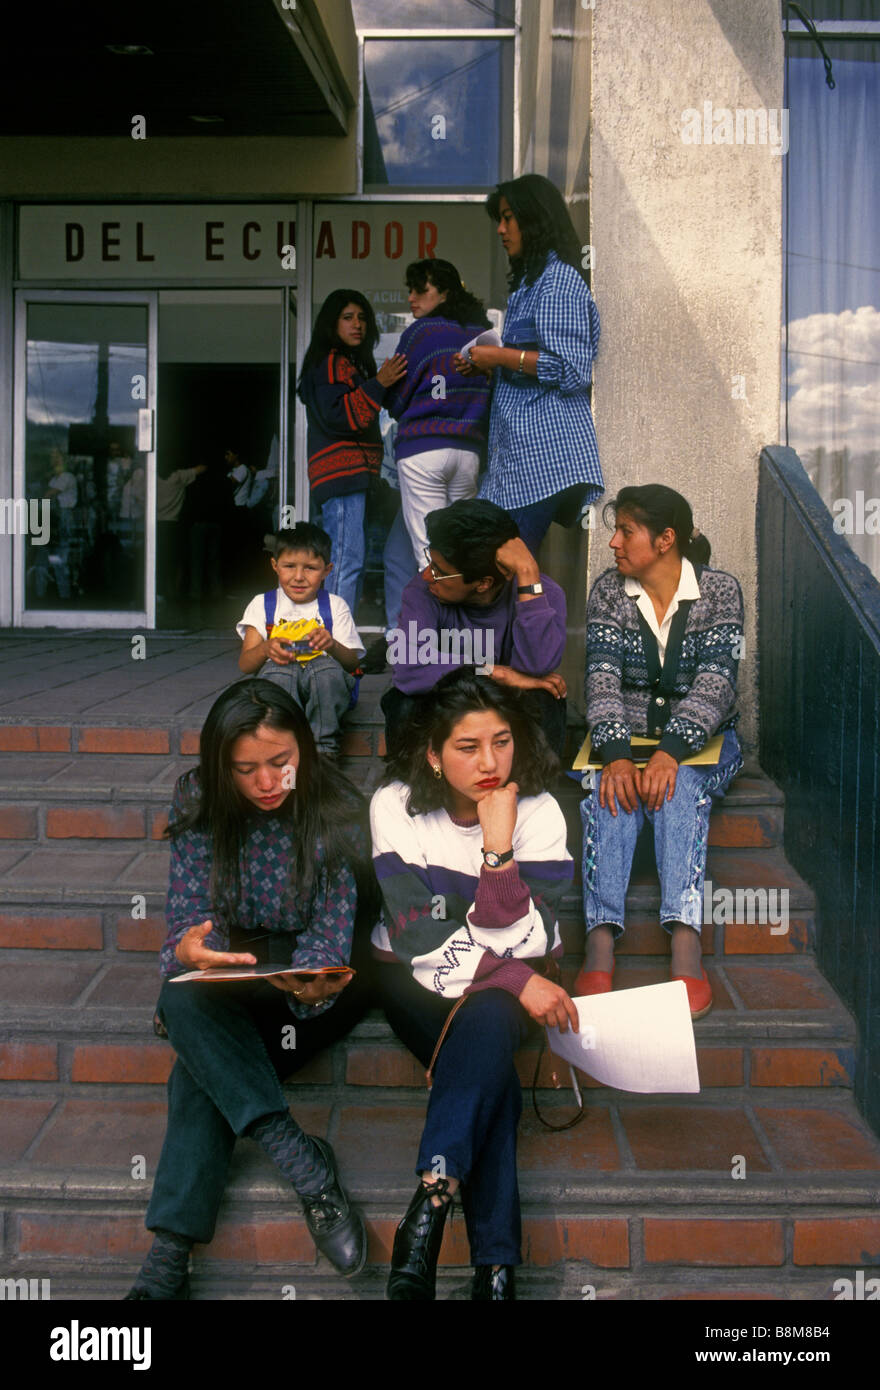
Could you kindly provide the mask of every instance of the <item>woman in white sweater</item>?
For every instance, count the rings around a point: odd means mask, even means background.
[[[531,1022],[577,1029],[577,1013],[569,996],[553,978],[561,949],[555,906],[573,873],[561,810],[546,789],[558,765],[540,729],[524,720],[514,697],[466,669],[447,676],[408,729],[405,744],[370,807],[374,862],[384,900],[384,922],[373,933],[374,951],[386,964],[376,972],[386,1013],[396,1033],[434,1076],[416,1168],[421,1181],[395,1237],[387,1297],[394,1300],[426,1300],[435,1298],[435,1274],[446,1214],[455,1192],[460,1190],[475,1271],[472,1298],[482,1300],[512,1299],[521,1238],[515,1152],[521,1095],[513,1057],[528,1035]]]

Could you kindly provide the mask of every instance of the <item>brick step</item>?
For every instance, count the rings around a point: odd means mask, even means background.
[[[834,1107],[679,1103],[683,1098],[595,1098],[585,1122],[562,1135],[542,1131],[527,1105],[521,1122],[519,1152],[524,1234],[524,1297],[546,1297],[590,1285],[599,1297],[630,1297],[630,1291],[658,1285],[672,1298],[734,1291],[747,1297],[752,1282],[780,1297],[828,1297],[834,1277],[880,1263],[880,1220],[876,1206],[880,1146],[849,1099]],[[149,1240],[141,1225],[164,1128],[164,1104],[95,1100],[46,1100],[2,1100],[8,1160],[0,1177],[6,1236],[4,1274],[51,1275],[53,1297],[64,1296],[65,1280],[111,1277],[122,1282],[134,1275]],[[335,1296],[333,1272],[314,1253],[294,1198],[256,1146],[239,1143],[215,1242],[194,1255],[202,1294],[229,1281],[258,1280],[251,1297],[281,1296],[274,1279],[295,1285],[297,1297]],[[363,1297],[380,1296],[394,1229],[414,1186],[412,1164],[425,1104],[337,1104],[320,1094],[296,1101],[295,1112],[305,1127],[329,1135],[347,1185],[366,1212],[371,1241]],[[463,1221],[446,1227],[443,1290],[451,1297],[469,1261]],[[131,1177],[139,1155],[144,1159],[146,1179]],[[342,1287],[358,1297],[359,1279]]]
[[[82,1085],[121,1088],[118,1094],[131,1094],[130,1087],[158,1085],[166,1081],[174,1058],[169,1044],[154,1037],[151,1024],[158,985],[153,959],[122,966],[95,966],[79,957],[46,964],[14,954],[0,976],[3,1022],[0,1026],[0,1079],[4,1092],[34,1085],[42,1092],[77,1092]],[[761,961],[738,961],[733,965],[709,966],[716,1002],[711,1014],[694,1024],[701,1085],[712,1088],[816,1087],[820,1093],[853,1086],[856,1036],[854,1021],[809,959],[769,968]],[[321,1084],[342,1094],[346,1088],[423,1089],[423,1071],[396,1039],[381,1013],[375,1010],[333,1050],[304,1069],[296,1084]],[[667,972],[657,962],[622,961],[616,985],[623,988],[662,982]],[[521,1053],[520,1076],[530,1086],[537,1057],[536,1045]],[[540,1079],[541,1087],[551,1086],[551,1059],[545,1054]],[[570,967],[563,976],[570,989],[575,971]]]
[[[57,1046],[71,1044],[131,1043],[146,1065],[148,1056],[162,1057],[162,1044],[154,1041],[150,1023],[159,988],[154,956],[143,956],[109,964],[83,953],[51,953],[18,951],[6,953],[0,979],[0,1041],[36,1051],[22,1053],[49,1077],[57,1072]],[[768,962],[759,956],[707,960],[707,974],[713,986],[714,1004],[711,1014],[695,1023],[696,1044],[721,1049],[716,1065],[723,1069],[725,1080],[705,1084],[739,1085],[743,1075],[743,1047],[794,1048],[805,1046],[830,1049],[828,1059],[815,1058],[809,1081],[760,1082],[764,1084],[849,1085],[857,1029],[851,1016],[809,956]],[[661,983],[668,978],[668,964],[646,958],[625,958],[617,964],[615,989]],[[356,1036],[390,1043],[391,1035],[383,1022],[378,1033],[360,1033]],[[563,981],[572,990],[577,965],[563,965]],[[383,1051],[370,1065],[398,1065]],[[10,1079],[11,1053],[0,1073]],[[772,1066],[781,1067],[784,1059],[778,1056]],[[20,1070],[15,1074],[25,1079],[29,1072]],[[820,1059],[823,1075],[816,1075]]]
[[[75,841],[65,844],[34,845],[28,842],[10,843],[0,850],[0,902],[21,905],[33,901],[45,906],[124,903],[134,893],[164,896],[167,880],[169,847],[164,841],[147,839],[112,843]],[[789,892],[787,900],[770,899],[770,909],[776,901],[787,901],[789,913],[812,914],[816,902],[812,890],[787,862],[781,849],[747,849],[713,846],[708,853],[706,876],[715,888],[748,891],[763,889]],[[636,859],[626,908],[633,913],[657,911],[659,907],[659,892],[655,867]],[[580,899],[579,893],[570,893],[566,901],[569,912]],[[727,915],[727,908],[720,902],[715,915],[718,922]]]
[[[0,841],[50,841],[72,839],[136,840],[161,838],[175,779],[195,763],[193,759],[169,759],[134,755],[123,758],[102,753],[70,755],[0,753]],[[710,823],[710,844],[719,846],[765,848],[782,844],[783,810],[781,794],[767,778],[756,776],[737,779],[722,806],[714,811]],[[561,777],[556,792],[566,814],[570,846],[579,847],[582,833],[579,808],[582,791],[573,780]],[[367,794],[376,789],[384,767],[377,757],[351,756],[342,759],[342,770]]]
[[[160,988],[154,955],[139,955],[107,962],[90,952],[6,951],[0,978],[0,1002],[5,1020],[50,1010],[49,1017],[72,1018],[105,1010],[108,1021],[119,1010],[150,1009]],[[713,1021],[761,1015],[764,1022],[772,1021],[783,1027],[788,1016],[815,1017],[819,1022],[830,1017],[851,1017],[810,956],[799,956],[767,961],[761,956],[707,960],[706,968],[714,989],[714,1011],[699,1024],[714,1029]],[[661,983],[668,978],[669,962],[649,957],[625,957],[617,962],[614,990]],[[573,987],[577,964],[563,962],[562,978],[567,987]]]
[[[0,950],[20,952],[42,950],[97,953],[109,965],[133,954],[156,953],[165,939],[164,895],[154,891],[145,895],[146,918],[132,918],[131,893],[121,900],[129,906],[123,911],[117,894],[110,906],[83,900],[66,908],[39,910],[33,894],[21,906],[0,888]],[[702,934],[704,956],[764,955],[770,957],[811,954],[816,933],[813,913],[790,910],[786,931],[776,935],[769,924],[741,922],[705,923]],[[616,949],[619,963],[631,956],[668,958],[669,939],[654,916],[636,907],[636,891],[631,896],[626,933]],[[563,900],[558,922],[568,961],[579,965],[583,955],[584,925],[580,895],[573,891]]]
[[[546,1269],[522,1265],[517,1271],[517,1301],[675,1302],[680,1301],[758,1302],[830,1301],[839,1297],[839,1270],[819,1274],[809,1269],[781,1270],[761,1269],[750,1277],[742,1270],[680,1269],[652,1271],[653,1283],[626,1270],[602,1271],[578,1261],[565,1261]],[[288,1265],[217,1261],[198,1253],[193,1258],[191,1288],[193,1301],[384,1301],[388,1267],[368,1266],[355,1281],[341,1279],[322,1261],[305,1281]],[[78,1302],[120,1301],[132,1285],[132,1269],[121,1273],[121,1261],[95,1262],[92,1270],[66,1269],[56,1260],[36,1260],[29,1255],[4,1263],[4,1276],[50,1279],[52,1298]],[[442,1265],[437,1272],[437,1301],[470,1301],[472,1269]],[[775,1321],[782,1325],[782,1310]]]

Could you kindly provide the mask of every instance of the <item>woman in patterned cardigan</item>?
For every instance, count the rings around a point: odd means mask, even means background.
[[[363,974],[307,975],[300,972],[349,966],[357,918],[375,921],[376,898],[360,797],[330,764],[318,760],[309,726],[298,706],[274,683],[257,679],[231,685],[213,704],[201,733],[199,767],[178,779],[168,829],[172,847],[166,914],[169,933],[160,953],[161,990],[157,1015],[178,1056],[168,1084],[168,1128],[145,1221],[155,1240],[128,1299],[151,1300],[189,1298],[188,1259],[192,1244],[211,1242],[236,1136],[247,1135],[262,1147],[299,1195],[314,1243],[344,1276],[358,1273],[367,1257],[363,1221],[341,1187],[332,1150],[326,1140],[305,1134],[289,1112],[280,1081],[353,1025],[365,1009]],[[185,971],[256,964],[258,960],[288,966],[290,971],[264,979],[173,984],[173,977]]]
[[[588,936],[585,965],[575,984],[575,995],[608,992],[612,986],[615,940],[624,932],[624,906],[637,836],[646,818],[652,822],[661,892],[660,923],[671,936],[672,978],[684,980],[693,1017],[701,1017],[712,1007],[711,987],[702,966],[700,937],[709,816],[713,797],[720,797],[742,765],[735,711],[737,668],[743,645],[743,606],[740,586],[733,576],[707,567],[710,544],[694,527],[691,507],[680,494],[663,485],[624,488],[607,508],[615,527],[610,543],[617,565],[601,575],[592,588],[587,611],[586,705],[594,752],[604,765],[582,807],[584,911]],[[724,734],[717,764],[680,766],[718,732]],[[632,736],[659,737],[658,746],[642,768],[633,759]]]

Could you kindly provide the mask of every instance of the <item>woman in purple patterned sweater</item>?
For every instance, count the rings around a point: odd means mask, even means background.
[[[154,1243],[127,1299],[153,1300],[189,1298],[189,1252],[193,1244],[211,1242],[236,1136],[247,1135],[262,1147],[301,1198],[309,1231],[319,1249],[346,1277],[360,1272],[366,1257],[365,1225],[340,1184],[333,1152],[325,1139],[305,1134],[289,1112],[280,1081],[355,1024],[366,1007],[364,976],[354,943],[358,971],[316,976],[300,973],[350,965],[357,922],[373,923],[376,904],[361,797],[331,765],[318,759],[309,726],[297,705],[274,683],[255,678],[229,687],[211,707],[201,734],[199,766],[178,780],[167,833],[172,845],[167,905],[168,936],[160,954],[161,992],[156,1012],[178,1056],[168,1084],[168,1127],[146,1218]],[[259,964],[289,966],[282,975],[229,982],[172,982],[183,971]]]
[[[444,259],[427,259],[409,264],[406,273],[409,303],[415,322],[403,331],[396,353],[407,361],[407,373],[387,394],[384,407],[399,421],[395,447],[403,513],[418,570],[424,567],[428,542],[425,524],[427,513],[476,494],[479,470],[487,433],[491,387],[485,375],[464,376],[454,369],[454,359],[464,345],[491,325],[480,300],[466,289],[455,266]]]

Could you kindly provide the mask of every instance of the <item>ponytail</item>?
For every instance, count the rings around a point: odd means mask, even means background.
[[[616,520],[618,513],[624,511],[640,524],[646,526],[653,539],[668,529],[674,530],[679,554],[693,563],[707,565],[711,554],[711,543],[694,524],[691,506],[683,496],[669,487],[659,484],[623,487],[614,499],[607,504],[602,512],[607,525],[610,517]]]

